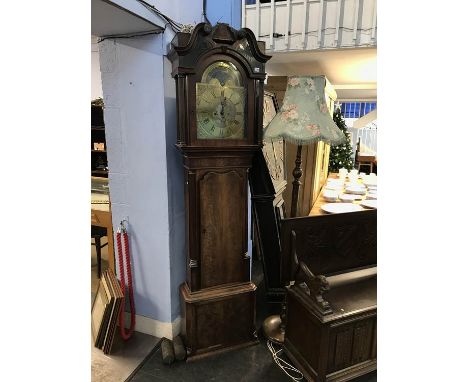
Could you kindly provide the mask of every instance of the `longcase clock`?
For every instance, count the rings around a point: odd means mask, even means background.
[[[187,258],[186,281],[180,288],[182,303],[182,329],[190,360],[209,354],[256,343],[255,320],[255,286],[250,279],[250,260],[247,249],[247,232],[248,172],[251,167],[254,153],[260,150],[262,137],[263,84],[265,77],[265,63],[271,57],[264,54],[264,46],[256,40],[254,34],[248,29],[235,30],[226,24],[218,24],[213,27],[206,22],[196,25],[192,33],[177,33],[173,40],[169,58],[172,62],[172,74],[175,79],[177,92],[178,140],[177,146],[182,154],[185,171],[185,191]]]

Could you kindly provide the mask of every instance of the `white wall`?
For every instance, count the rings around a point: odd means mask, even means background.
[[[99,58],[99,47],[97,43],[97,39],[94,37],[91,38],[91,101],[97,98],[102,97],[102,91],[101,76]]]
[[[164,34],[125,39],[105,40],[99,44],[102,85],[105,108],[104,114],[108,152],[110,192],[114,230],[117,230],[120,220],[128,219],[134,278],[134,288],[137,319],[136,329],[153,335],[170,337],[177,333],[180,313],[180,300],[178,288],[185,278],[185,224],[183,186],[183,171],[181,155],[176,149],[175,82],[171,75],[171,64],[165,56],[173,34],[169,27]],[[173,0],[160,2],[154,5],[174,19],[184,23],[200,21],[202,10],[202,0],[190,2]]]
[[[171,322],[170,305],[169,239],[166,160],[165,151],[166,145],[164,115],[163,70],[163,36],[145,36],[137,39],[107,40],[100,43],[102,80],[105,108],[106,137],[108,148],[110,197],[111,196],[113,224],[116,230],[120,221],[128,218],[129,222],[134,275],[135,299],[137,314],[164,322]]]

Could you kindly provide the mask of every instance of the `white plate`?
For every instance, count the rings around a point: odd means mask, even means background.
[[[341,179],[329,178],[328,180],[327,178],[327,183],[332,184],[343,184],[344,182],[345,181]]]
[[[363,195],[366,193],[366,189],[361,187],[351,186],[349,186],[345,188],[345,190],[346,192],[352,194]]]
[[[362,211],[363,209],[360,205],[351,203],[329,203],[321,206],[321,208],[324,212],[331,213],[344,213],[351,212]]]
[[[368,193],[366,196],[366,200],[377,200],[377,194],[375,193]]]
[[[362,199],[362,195],[350,194],[341,194],[339,197],[341,201],[346,202],[352,202],[356,200],[360,200]]]
[[[366,187],[363,183],[355,182],[347,182],[345,183],[346,187],[350,186],[353,187],[357,187],[365,189]]]
[[[325,188],[326,191],[330,191],[334,192],[333,191],[337,192],[342,190],[343,188],[343,186],[341,185],[326,185]]]
[[[333,202],[337,201],[338,197],[338,192],[334,191],[332,191],[326,190],[325,192],[324,190],[323,197],[324,199],[329,202]]]
[[[371,179],[367,178],[369,179],[364,179],[363,181],[364,185],[369,186],[367,187],[371,186],[375,186],[376,188],[377,184],[377,179]]]
[[[377,209],[377,200],[365,200],[361,202],[361,206],[363,206],[367,208],[376,209]]]

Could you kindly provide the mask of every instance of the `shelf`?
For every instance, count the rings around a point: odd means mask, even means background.
[[[94,153],[105,153],[108,151],[104,150],[93,150],[92,148],[91,152]]]
[[[90,172],[97,174],[108,174],[108,171],[106,170],[93,170]]]
[[[105,127],[103,126],[93,126],[92,125],[91,130],[98,131],[105,131]]]

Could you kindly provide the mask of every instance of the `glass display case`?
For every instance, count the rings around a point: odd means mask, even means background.
[[[97,193],[109,195],[109,185],[108,178],[96,177],[91,176],[91,192],[93,193]]]
[[[92,209],[109,210],[109,191],[108,178],[95,177],[91,177],[91,201]]]

